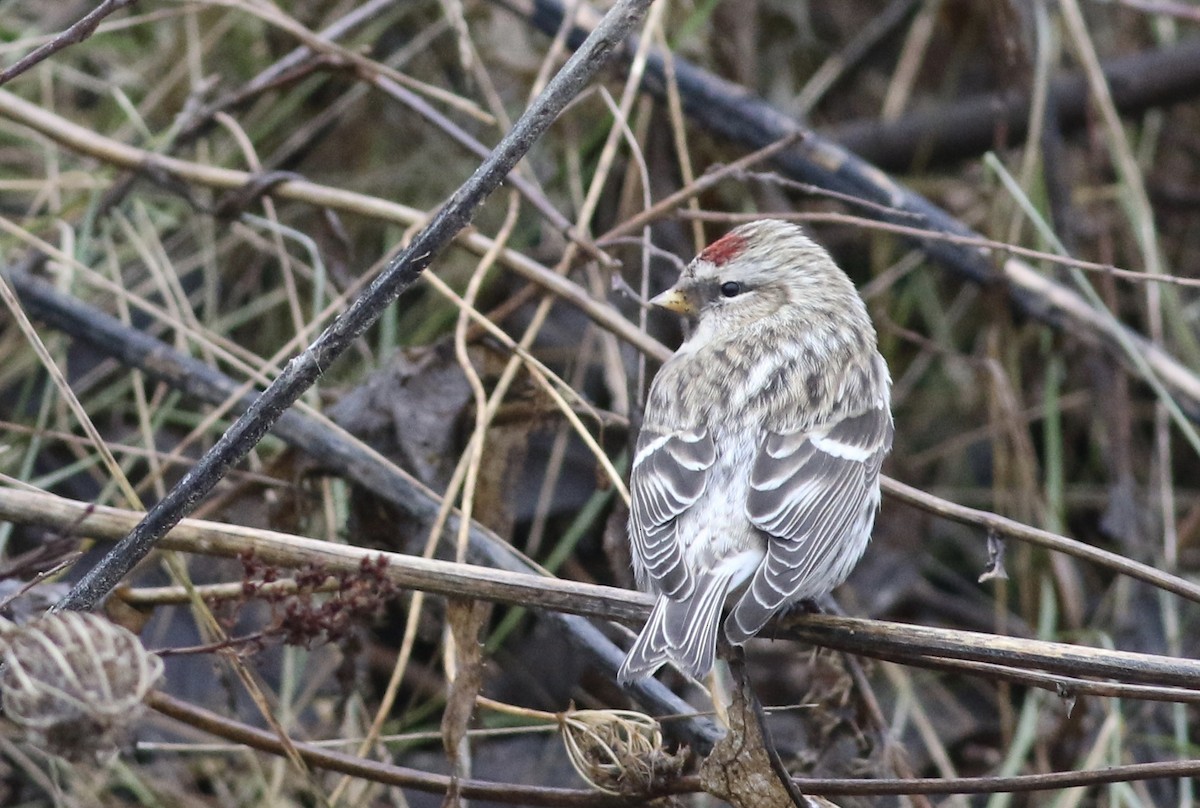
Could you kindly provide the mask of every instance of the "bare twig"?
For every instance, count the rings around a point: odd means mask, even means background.
[[[1191,659],[1103,650],[1090,647],[884,621],[871,621],[826,615],[808,615],[780,619],[772,636],[806,640],[812,643],[865,656],[894,659],[894,652],[931,657],[952,658],[1020,666],[1075,676],[1105,678],[1126,682],[1140,682],[1197,689],[1200,663]]]
[[[306,45],[300,45],[262,71],[235,91],[228,92],[215,101],[196,112],[180,134],[180,141],[188,141],[204,127],[208,125],[216,114],[246,103],[261,93],[273,87],[302,67],[305,61],[313,58],[315,54],[312,48]],[[315,34],[319,39],[334,41],[346,36],[395,6],[394,0],[370,0],[360,6],[354,8],[331,24]]]
[[[963,672],[987,678],[1040,688],[1053,692],[1065,700],[1087,695],[1186,704],[1200,704],[1200,691],[1184,688],[1093,681],[1061,674],[1049,674],[993,663],[910,655],[898,653],[890,661],[913,666],[956,673]]]
[[[962,523],[975,525],[997,534],[1068,554],[1120,572],[1175,593],[1192,601],[1200,602],[1200,585],[1121,555],[992,513],[950,502],[887,477],[881,477],[881,487],[888,496],[933,514]]]
[[[806,792],[833,796],[848,795],[864,795],[1023,793],[1054,790],[1102,784],[1195,776],[1200,772],[1200,760],[1192,760],[1120,765],[1089,771],[1065,771],[1031,775],[980,777],[852,780],[832,778],[795,778],[796,784]],[[689,785],[689,779],[684,779],[676,785],[681,791]]]
[[[308,765],[355,776],[366,780],[435,793],[445,793],[456,778],[371,760],[296,741],[295,748]],[[505,803],[545,806],[577,806],[589,808],[628,805],[628,799],[593,790],[532,786],[457,778],[456,785],[462,797]],[[161,692],[154,692],[147,701],[155,710],[188,725],[248,747],[275,754],[282,754],[282,745],[278,737],[270,733],[224,717],[174,698]]]
[[[687,202],[741,171],[765,161],[792,145],[803,136],[801,132],[793,132],[725,166],[714,167],[688,185],[619,224],[596,240],[601,244],[635,233],[647,224],[662,218],[675,215],[676,211]]]
[[[9,67],[0,72],[0,86],[65,48],[83,41],[90,37],[103,19],[121,8],[133,4],[137,0],[104,0],[98,6],[48,42],[25,56]]]
[[[1125,269],[1113,265],[1060,255],[977,235],[967,236],[865,218],[861,216],[831,211],[819,211],[743,214],[680,211],[678,216],[703,220],[717,220],[729,223],[748,221],[767,215],[774,215],[796,221],[841,224],[895,234],[915,239],[943,241],[947,243],[989,251],[1001,256],[1015,256],[1035,261],[1040,261],[1133,282],[1154,283],[1190,288],[1200,288],[1200,279]],[[837,195],[808,184],[794,183],[774,175],[746,172],[744,176],[764,181],[802,187],[807,192],[862,205],[862,201]]]
[[[1179,761],[1115,766],[1093,771],[1075,771],[1006,777],[884,779],[862,780],[835,778],[793,778],[793,782],[803,793],[833,795],[937,794],[1031,792],[1109,783],[1194,776],[1200,773],[1200,760]],[[441,794],[450,786],[450,777],[367,760],[305,743],[296,743],[297,752],[313,767],[345,772],[365,779]],[[460,781],[462,796],[532,805],[601,806],[629,805],[629,799],[591,790],[552,788],[472,781]],[[156,692],[147,699],[155,710],[189,725],[249,747],[280,755],[282,744],[276,736]],[[701,791],[698,776],[680,777],[645,797],[692,793]]]

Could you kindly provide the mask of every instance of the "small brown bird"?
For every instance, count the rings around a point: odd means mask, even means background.
[[[695,330],[663,366],[651,385],[631,476],[632,505],[629,526],[634,566],[641,587],[659,596],[650,617],[617,674],[622,683],[650,674],[669,660],[697,678],[712,669],[721,610],[730,594],[738,594],[723,625],[729,642],[742,645],[787,605],[825,595],[845,579],[866,548],[880,499],[878,474],[893,439],[889,374],[864,304],[847,275],[797,225],[764,219],[737,228],[699,253],[675,285],[652,301],[656,305],[697,318]]]

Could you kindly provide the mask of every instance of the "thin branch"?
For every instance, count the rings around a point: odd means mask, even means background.
[[[807,794],[867,796],[917,794],[1022,793],[1121,782],[1200,775],[1200,759],[1167,762],[1121,765],[1093,771],[1076,771],[1002,777],[877,779],[863,780],[839,778],[791,778],[796,787]],[[442,794],[450,785],[450,777],[364,759],[301,742],[293,742],[300,755],[310,766],[347,773],[364,779]],[[461,796],[531,805],[596,807],[629,805],[632,797],[619,797],[592,790],[538,787],[460,779]],[[275,736],[155,691],[148,699],[150,705],[162,714],[241,745],[280,755],[283,744]],[[640,795],[639,803],[648,798],[701,791],[698,776],[679,777],[651,794]]]
[[[83,41],[90,37],[105,17],[126,6],[133,4],[137,0],[104,0],[95,8],[48,42],[25,56],[9,67],[0,72],[0,86],[65,48]]]
[[[544,806],[577,806],[591,808],[629,805],[628,799],[593,790],[534,786],[463,779],[375,761],[293,740],[296,750],[307,765],[350,775],[374,782],[405,787],[424,792],[445,793],[453,782],[462,797],[505,803]],[[193,727],[244,746],[278,755],[284,753],[281,741],[273,734],[224,717],[159,692],[153,692],[148,699],[149,705],[162,714]]]
[[[964,524],[974,525],[1003,536],[1067,554],[1146,582],[1196,602],[1200,602],[1200,585],[1116,553],[1048,531],[1029,526],[1000,515],[950,502],[890,478],[881,476],[881,487],[889,497],[936,515]]]
[[[720,221],[728,223],[751,221],[767,214],[802,222],[820,222],[841,224],[900,235],[914,239],[943,241],[947,243],[994,252],[998,255],[1016,256],[1135,282],[1156,283],[1191,288],[1200,288],[1200,279],[1124,269],[1111,264],[1089,261],[1030,248],[980,236],[966,236],[865,218],[860,216],[830,211],[816,211],[749,214],[679,211],[677,216],[705,221]],[[862,207],[864,202],[832,193],[811,184],[793,182],[780,177],[759,172],[741,172],[734,176],[793,187],[806,193],[831,197]]]
[[[622,222],[597,239],[597,243],[604,244],[635,233],[651,222],[674,215],[677,209],[706,191],[752,166],[767,160],[792,145],[803,136],[801,132],[793,132],[725,166],[715,166],[688,185],[662,199],[651,207],[641,211]]]
[[[1094,696],[1189,704],[1200,704],[1200,690],[1181,688],[1094,681],[1060,674],[1049,674],[1012,667],[1008,665],[898,653],[890,661],[901,664],[954,673],[965,673],[1048,690],[1067,700],[1089,695]]]
[[[188,142],[202,129],[210,124],[216,114],[246,104],[262,93],[272,88],[302,67],[305,62],[314,58],[317,54],[311,47],[301,44],[266,68],[236,90],[225,93],[218,99],[195,113],[181,131],[179,141]],[[312,36],[323,40],[335,41],[347,36],[396,6],[394,0],[371,0],[353,9]]]
[[[1022,793],[1145,780],[1193,777],[1200,773],[1200,760],[1188,760],[1120,765],[1089,771],[1068,771],[1029,775],[981,777],[854,780],[834,778],[794,778],[797,786],[807,792],[825,795],[871,795],[1006,793]],[[685,778],[676,785],[681,791],[690,785],[690,778]]]
[[[996,663],[1025,667],[1075,676],[1105,678],[1126,682],[1140,682],[1200,689],[1200,661],[1186,658],[1101,649],[1085,646],[901,623],[824,615],[807,615],[777,619],[771,637],[806,640],[814,644],[871,657],[896,658],[895,653]]]
[[[144,150],[106,137],[20,98],[6,90],[0,90],[0,115],[35,131],[64,147],[119,167],[138,171],[172,188],[176,182],[216,189],[238,189],[257,183],[257,174],[192,162]],[[507,249],[501,253],[501,260],[507,268],[578,308],[600,326],[642,351],[665,358],[671,352],[622,316],[614,307],[594,298],[578,285],[518,251]],[[430,216],[424,211],[388,200],[304,180],[294,180],[272,187],[272,198],[294,200],[340,212],[370,217],[409,228],[425,222]],[[459,242],[474,254],[483,255],[493,248],[493,240],[469,228],[458,235]]]

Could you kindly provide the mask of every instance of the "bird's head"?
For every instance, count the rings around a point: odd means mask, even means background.
[[[701,326],[722,330],[742,327],[768,318],[783,310],[789,315],[808,320],[839,312],[865,317],[865,310],[853,285],[824,249],[806,236],[799,226],[784,221],[767,219],[741,225],[707,247],[688,265],[675,285],[651,300],[654,305],[699,319]]]

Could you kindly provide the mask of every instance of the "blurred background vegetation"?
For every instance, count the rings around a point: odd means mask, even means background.
[[[1091,543],[1194,580],[1200,561],[1200,473],[1193,398],[1173,420],[1164,397],[1081,322],[1010,293],[995,250],[991,282],[974,284],[900,235],[871,225],[872,209],[788,178],[769,160],[728,177],[621,238],[601,238],[704,173],[753,151],[695,114],[707,102],[672,89],[634,93],[625,53],[559,119],[518,169],[524,185],[502,187],[478,213],[471,238],[446,251],[419,282],[302,399],[307,411],[331,419],[561,577],[631,587],[621,503],[597,450],[625,472],[630,431],[656,363],[578,304],[547,295],[537,274],[565,273],[608,311],[674,346],[681,324],[637,307],[636,296],[668,286],[684,261],[747,213],[796,216],[828,247],[866,296],[895,382],[896,448],[884,471],[921,490]],[[304,348],[480,163],[467,141],[492,146],[568,54],[538,2],[470,0],[142,2],[108,16],[93,33],[0,87],[0,262],[228,374],[259,386]],[[1184,374],[1200,373],[1200,5],[1142,0],[812,2],[808,0],[658,0],[643,36],[652,47],[735,85],[882,168],[986,239],[1038,251],[1029,264],[1078,291],[1057,253],[1133,272],[1088,272],[1097,303],[1177,360]],[[1197,713],[1183,704],[1056,694],[965,673],[865,662],[886,726],[873,724],[839,654],[761,639],[750,650],[750,669],[785,761],[796,774],[896,776],[898,759],[919,776],[1034,773],[1196,757]],[[111,346],[66,334],[25,302],[0,314],[0,472],[5,486],[138,510],[160,497],[229,424],[230,414],[113,358]],[[1198,604],[1065,556],[1010,542],[1004,579],[977,581],[989,564],[988,534],[885,498],[871,550],[837,598],[848,614],[1193,658]],[[399,684],[382,726],[392,760],[421,770],[450,771],[441,729],[448,691],[445,601],[384,590],[333,618],[320,607],[339,593],[273,600],[241,596],[212,606],[231,636],[263,635],[236,645],[283,727],[302,739],[364,738],[393,676]],[[516,710],[631,707],[628,696],[538,613],[498,606],[481,615],[483,704],[470,721],[467,773],[482,780],[583,787],[545,721]],[[0,751],[0,804],[312,805],[334,794],[336,775],[291,776],[285,759],[198,744],[210,738],[155,717],[139,730],[139,756],[89,774],[53,766],[7,741]],[[431,526],[272,435],[196,511],[200,517],[385,550],[425,553]],[[937,805],[1192,806],[1192,781],[1175,778],[1036,794],[930,798]],[[169,656],[164,688],[173,695],[254,724],[263,719],[224,655]],[[163,563],[149,562],[119,598],[149,648],[180,648],[212,640],[185,604],[151,606],[136,589],[171,583]],[[0,2],[0,65],[9,66],[89,11],[90,3]],[[12,588],[79,548],[97,558],[87,536],[0,521],[0,557]],[[510,344],[462,317],[460,294],[579,395],[569,403],[593,440],[590,447],[522,361],[509,380]],[[293,574],[249,558],[238,561],[183,555],[193,583],[256,582]],[[334,800],[353,805],[431,804],[440,798],[358,781]],[[69,569],[13,602],[14,611],[37,612],[79,574]],[[666,675],[700,712],[712,709],[703,691]],[[839,805],[905,805],[905,798],[845,798]],[[146,153],[183,160],[193,173],[161,169]],[[605,257],[570,244],[563,222]],[[304,190],[318,186],[358,194],[345,200]],[[435,552],[454,559],[453,539]]]

